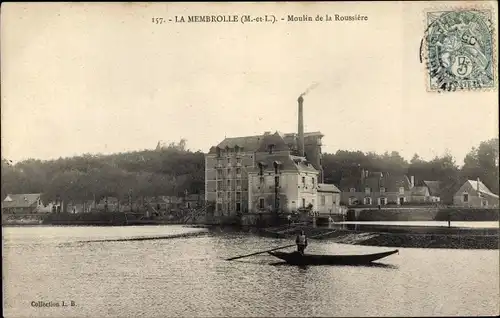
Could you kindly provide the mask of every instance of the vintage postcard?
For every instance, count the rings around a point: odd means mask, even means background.
[[[337,2],[75,3],[1,3],[1,168],[3,317],[242,317],[499,316],[499,265],[498,4],[494,1],[411,1],[363,2]]]

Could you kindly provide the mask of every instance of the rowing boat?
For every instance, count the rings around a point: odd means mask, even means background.
[[[360,255],[324,255],[306,254],[302,255],[298,252],[287,253],[285,252],[267,252],[271,255],[283,260],[289,264],[294,265],[354,265],[367,264],[380,259],[384,258],[393,254],[398,253],[398,249],[386,252]]]

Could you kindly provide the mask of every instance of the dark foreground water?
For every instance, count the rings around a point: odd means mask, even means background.
[[[33,227],[3,228],[3,265],[4,317],[142,317],[285,316],[368,316],[499,315],[499,250],[464,250],[400,249],[400,253],[381,260],[386,266],[371,267],[351,266],[334,266],[302,268],[269,264],[277,262],[270,256],[264,255],[228,262],[224,258],[291,243],[283,240],[263,238],[248,235],[221,233],[202,237],[144,241],[82,243],[81,241],[165,235],[204,230],[185,228],[178,226],[145,226],[141,227]],[[388,250],[388,248],[344,245],[312,240],[308,252],[327,253],[368,253]],[[35,307],[37,301],[59,303],[60,307]],[[63,300],[69,306],[61,307]]]

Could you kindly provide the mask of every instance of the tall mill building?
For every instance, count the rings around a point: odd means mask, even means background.
[[[214,216],[230,216],[239,213],[263,213],[278,210],[289,212],[311,205],[316,206],[319,200],[325,202],[324,198],[318,200],[318,188],[321,193],[321,183],[323,176],[321,164],[321,140],[323,136],[320,132],[304,133],[303,116],[303,99],[301,95],[298,100],[298,133],[292,133],[266,132],[262,135],[241,137],[226,138],[216,146],[211,147],[209,153],[205,155],[205,201],[215,207]],[[331,189],[324,186],[323,189]]]

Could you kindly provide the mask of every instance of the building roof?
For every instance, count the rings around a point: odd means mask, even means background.
[[[261,140],[259,147],[256,151],[259,152],[267,152],[270,150],[269,146],[272,145],[273,147],[273,151],[286,151],[290,150],[288,146],[285,142],[282,136],[277,132],[273,133],[275,134],[264,135]]]
[[[282,153],[271,154],[267,154],[256,158],[256,167],[251,168],[247,171],[252,172],[260,172],[259,164],[262,164],[264,172],[269,172],[274,171],[274,162],[278,163],[280,166],[280,171],[307,172],[318,172],[311,164],[306,161],[301,157],[297,157],[281,152]]]
[[[480,181],[474,180],[469,180],[467,181],[473,188],[473,189],[477,191],[479,184],[479,191],[482,195],[483,194],[497,198],[499,197],[499,196],[493,193],[479,180]]]
[[[318,183],[318,187],[317,191],[320,192],[330,192],[339,193],[341,192],[335,185],[331,184],[324,184],[320,183],[319,185]]]
[[[398,192],[400,187],[404,187],[405,191],[409,191],[411,189],[411,185],[410,181],[406,175],[391,175],[387,173],[377,172],[369,173],[368,177],[353,177],[353,176],[342,179],[340,183],[341,189],[344,191],[348,191],[352,188],[356,188],[356,192],[364,192],[365,188],[369,188],[373,192],[377,192],[383,187],[386,192]]]
[[[260,145],[261,141],[263,137],[262,135],[257,135],[257,136],[235,137],[230,138],[226,138],[221,142],[217,145],[217,147],[222,149],[229,148],[234,148],[237,146],[241,148],[245,151],[253,151],[257,150]]]
[[[416,186],[411,189],[411,194],[414,195],[424,196],[428,195],[428,187],[424,186]]]
[[[343,177],[340,181],[340,189],[345,192],[350,192],[350,189],[353,188],[357,189],[358,191],[361,187],[361,181],[359,177],[351,176],[347,177]]]
[[[440,196],[441,192],[441,185],[439,181],[428,181],[424,180],[423,182],[425,186],[429,189],[429,194],[432,196],[436,196],[436,197]]]
[[[268,136],[275,136],[272,138],[280,137],[283,142],[287,147],[286,151],[287,150],[291,150],[290,147],[295,147],[297,135],[296,133],[285,133],[285,134],[277,132],[273,134],[266,132],[261,135],[238,137],[232,137],[226,138],[215,147],[211,147],[209,153],[215,153],[217,147],[221,149],[230,148],[234,148],[237,146],[245,151],[258,151],[264,138]],[[307,144],[307,139],[321,137],[325,136],[320,132],[309,132],[304,134],[304,139]],[[267,152],[267,148],[263,150]]]
[[[2,207],[9,208],[25,208],[30,207],[37,203],[37,201],[41,196],[40,192],[35,194],[8,194],[2,203]]]

